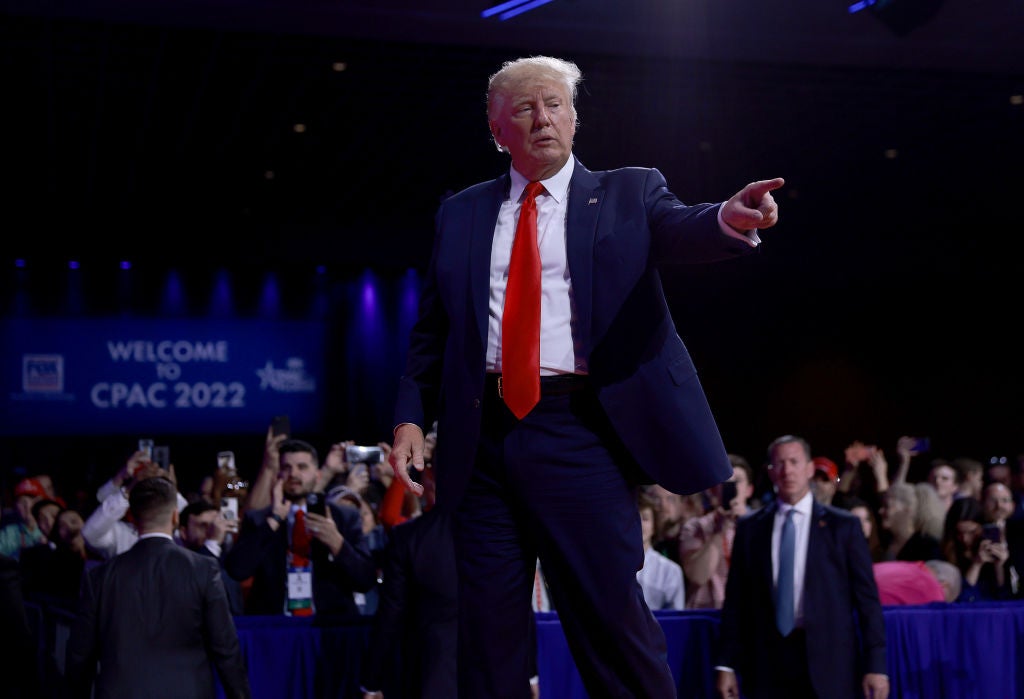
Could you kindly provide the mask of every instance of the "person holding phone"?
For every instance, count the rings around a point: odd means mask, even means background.
[[[1008,545],[1003,539],[1003,527],[987,521],[982,503],[974,498],[960,498],[953,502],[945,517],[942,548],[945,559],[957,566],[963,577],[963,585],[957,602],[969,602],[1008,599],[1020,594],[1019,589],[1015,590],[1009,569],[1010,553]]]
[[[707,493],[712,509],[706,514],[691,518],[683,524],[679,542],[680,559],[686,582],[686,599],[688,608],[720,609],[723,605],[737,520],[749,512],[748,504],[753,494],[753,472],[745,458],[731,453],[729,457],[734,472],[729,480],[710,489]]]
[[[245,511],[238,539],[225,558],[225,567],[231,577],[239,581],[253,578],[245,609],[247,614],[307,616],[311,614],[333,621],[351,621],[360,617],[353,593],[369,591],[376,583],[376,571],[361,526],[361,517],[356,509],[325,502],[325,495],[319,491],[320,473],[317,451],[311,444],[297,438],[275,442],[274,447],[279,456],[278,478],[272,486],[269,506]]]
[[[149,478],[163,476],[177,484],[173,463],[166,470],[152,461],[153,440],[139,440],[138,448],[117,472],[97,490],[96,498],[101,504],[90,513],[83,526],[82,534],[89,546],[106,560],[130,549],[139,538],[135,525],[126,518],[129,510],[129,494],[134,485]],[[177,500],[179,512],[188,505],[188,500],[178,491]]]

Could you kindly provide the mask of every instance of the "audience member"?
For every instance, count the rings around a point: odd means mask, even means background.
[[[942,513],[943,517],[960,490],[959,474],[952,464],[942,459],[937,459],[932,462],[927,478],[928,483],[933,487],[942,505]]]
[[[362,531],[376,571],[378,584],[363,592],[358,591],[353,594],[360,613],[365,616],[375,614],[378,604],[378,587],[384,562],[384,552],[388,537],[386,530],[379,520],[375,511],[367,501],[355,493],[346,489],[334,497],[328,494],[328,501],[341,506],[351,507],[359,512]]]
[[[884,559],[884,551],[879,538],[877,519],[866,503],[858,498],[844,498],[844,508],[848,510],[860,520],[863,532],[867,541],[873,563]]]
[[[840,477],[838,467],[830,458],[818,456],[812,460],[815,466],[814,477],[812,481],[812,492],[817,501],[825,505],[833,505],[838,488]]]
[[[240,615],[244,613],[243,594],[241,583],[229,576],[223,566],[223,561],[226,554],[225,546],[229,532],[237,532],[237,521],[231,522],[224,518],[218,506],[204,499],[191,503],[182,510],[179,517],[178,533],[181,544],[193,551],[217,560],[222,569],[222,579],[232,615]]]
[[[986,521],[982,505],[974,498],[960,498],[952,504],[946,516],[943,540],[944,559],[957,566],[963,576],[963,586],[958,601],[967,602],[1006,599],[1013,596],[1010,573],[1006,565],[1009,558],[1008,546],[1001,538],[998,527],[990,527],[990,536],[984,536]]]
[[[959,485],[957,497],[970,497],[981,501],[981,493],[984,483],[984,468],[981,462],[975,459],[964,457],[952,459],[951,464],[957,472]]]
[[[860,523],[850,513],[815,502],[809,490],[814,471],[810,446],[800,437],[789,435],[774,440],[769,448],[770,470],[778,501],[738,521],[721,622],[721,643],[718,656],[717,690],[721,698],[738,698],[741,683],[744,695],[750,699],[824,697],[831,699],[886,698],[890,687],[886,671],[886,635],[869,553]]]
[[[932,559],[928,561],[888,561],[875,563],[872,568],[878,589],[880,602],[883,606],[892,605],[919,605],[934,602],[953,602],[959,597],[962,587],[962,577],[958,568],[945,560]]]
[[[685,577],[687,604],[689,608],[721,608],[725,597],[725,589],[737,520],[749,512],[748,503],[753,493],[752,470],[745,460],[739,461],[733,460],[733,475],[726,483],[715,486],[708,491],[708,497],[712,510],[706,514],[691,518],[684,524],[680,538],[679,553]]]
[[[287,433],[275,434],[273,423],[267,427],[262,462],[256,478],[248,492],[243,508],[245,511],[270,507],[272,503],[272,491],[280,476],[281,457],[278,449],[282,443],[291,438]],[[318,487],[317,491],[324,491],[322,487]],[[326,474],[318,474],[319,478]]]
[[[684,520],[684,497],[668,490],[659,484],[654,483],[644,487],[645,492],[654,504],[657,524],[657,528],[654,534],[652,544],[655,550],[675,562],[679,563],[679,540]]]
[[[883,560],[923,561],[941,557],[941,547],[938,539],[919,528],[919,501],[918,492],[914,485],[902,482],[892,484],[885,494],[880,514],[884,551]]]
[[[246,601],[246,614],[287,614],[301,616],[316,614],[323,619],[345,620],[359,617],[353,593],[370,590],[376,583],[376,571],[361,526],[361,517],[356,509],[328,503],[320,492],[313,497],[325,507],[322,515],[310,510],[310,495],[315,493],[319,480],[317,452],[311,444],[300,439],[281,440],[273,446],[280,459],[278,480],[272,485],[270,506],[246,511],[238,539],[226,556],[225,567],[235,580],[241,581],[251,577],[252,583]]]
[[[653,538],[655,530],[655,505],[649,497],[641,493],[638,502],[644,548],[644,562],[642,567],[637,573],[637,578],[648,606],[651,610],[673,609],[682,610],[685,604],[685,589],[683,571],[680,565],[653,549]]]
[[[150,455],[144,450],[135,451],[120,469],[98,489],[96,498],[100,503],[85,520],[82,533],[89,547],[105,559],[110,559],[130,549],[138,539],[137,529],[127,516],[129,512],[129,494],[132,487],[144,480],[155,477],[164,477],[176,483],[172,464],[165,470],[150,460]],[[179,512],[189,502],[179,493],[177,497]]]
[[[39,501],[48,497],[44,487],[36,478],[24,478],[16,485],[14,490],[16,519],[0,528],[0,555],[5,555],[18,560],[23,550],[45,541],[45,536],[32,514],[32,508]]]
[[[838,484],[838,491],[844,495],[856,497],[867,503],[873,512],[879,512],[881,505],[882,497],[889,487],[888,465],[883,450],[874,445],[867,445],[860,441],[855,441],[844,450],[845,465]]]
[[[139,532],[138,541],[126,552],[90,570],[83,579],[80,607],[71,630],[67,658],[68,677],[76,697],[99,699],[173,695],[212,699],[217,696],[214,667],[227,698],[250,697],[249,680],[217,563],[175,544],[172,534],[178,524],[178,493],[174,482],[160,475],[137,482],[130,491],[130,510]]]

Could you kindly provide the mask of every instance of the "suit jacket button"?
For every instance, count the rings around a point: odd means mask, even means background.
[[[477,398],[473,400],[473,405],[474,409],[479,409],[481,405],[481,402],[479,398]]]

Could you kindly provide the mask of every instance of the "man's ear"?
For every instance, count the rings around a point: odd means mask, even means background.
[[[500,138],[501,130],[500,126],[497,121],[493,120],[489,122],[490,131],[494,140],[498,145],[502,145]]]

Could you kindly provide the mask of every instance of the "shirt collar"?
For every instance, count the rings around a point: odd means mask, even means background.
[[[813,495],[809,490],[795,505],[791,505],[778,500],[778,511],[780,516],[785,516],[791,508],[801,515],[809,517],[811,513],[813,504]]]
[[[567,194],[574,167],[575,159],[571,153],[569,159],[556,174],[549,178],[541,181],[547,194],[553,198],[557,203],[561,203]],[[529,181],[513,167],[510,167],[511,184],[509,193],[511,201],[519,201]]]

